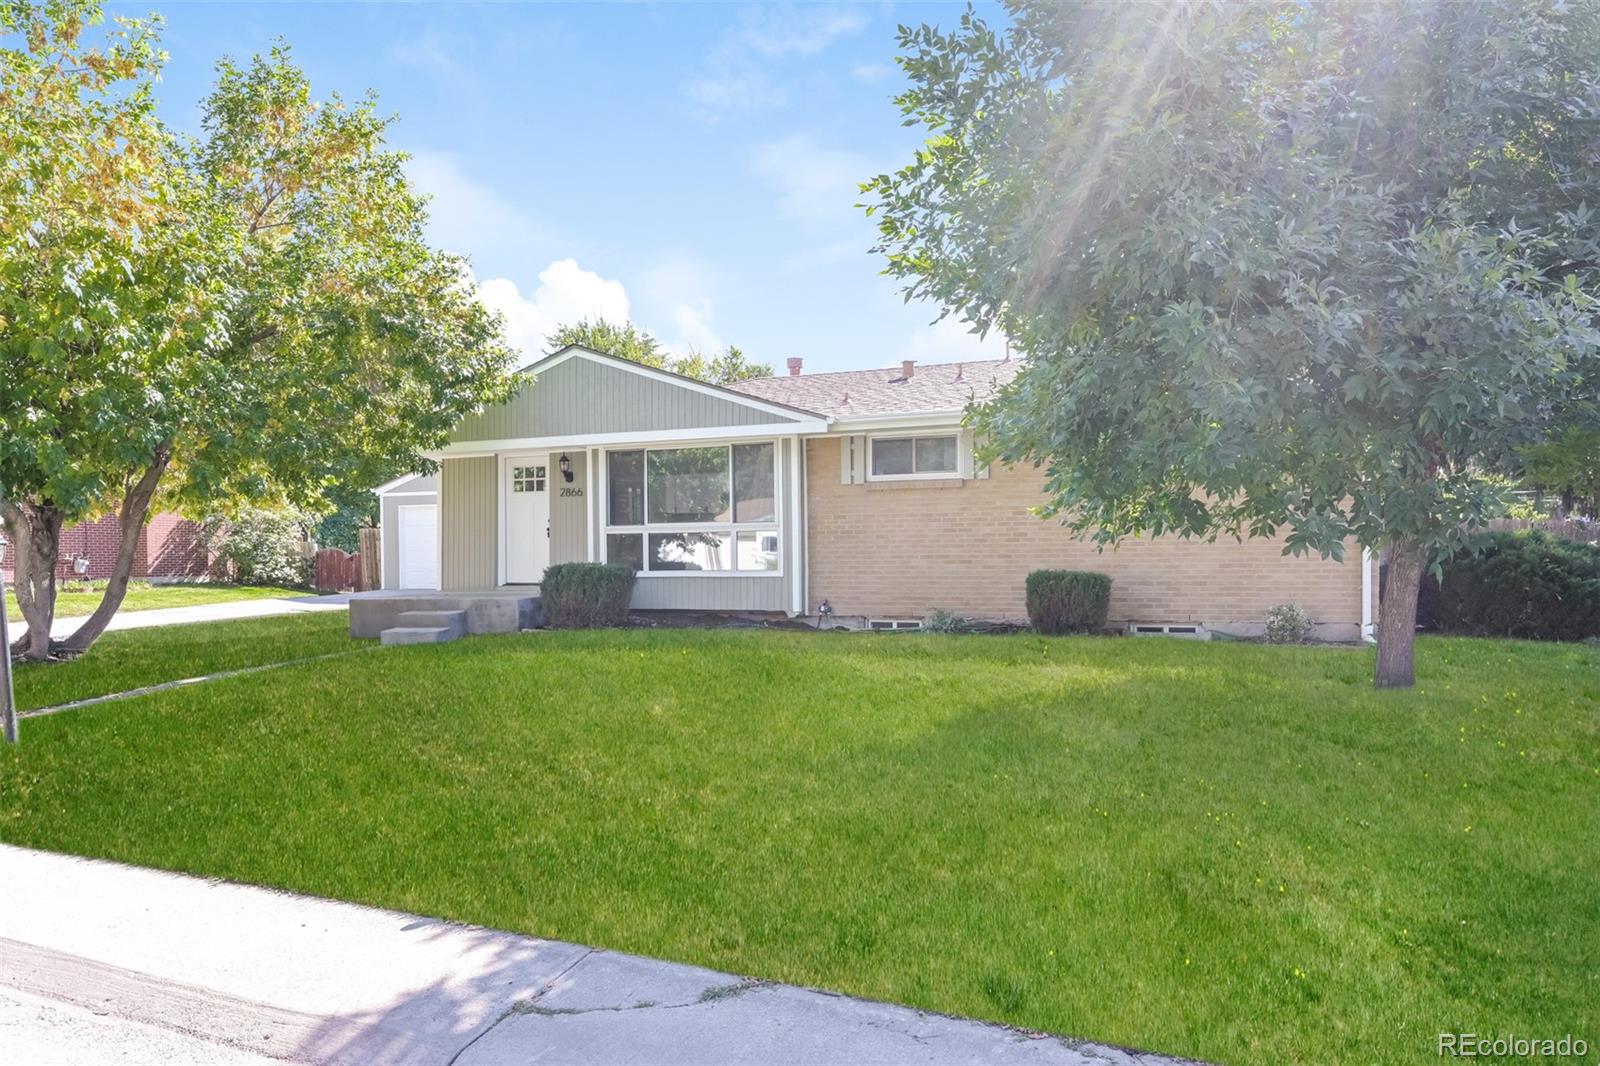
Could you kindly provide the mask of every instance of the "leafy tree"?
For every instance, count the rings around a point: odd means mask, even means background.
[[[739,347],[730,344],[721,352],[707,356],[696,350],[672,364],[670,370],[714,384],[726,385],[741,381],[772,376],[774,372],[772,365],[752,362]]]
[[[29,629],[19,649],[26,657],[82,653],[102,632],[125,593],[138,533],[154,499],[200,514],[240,501],[311,505],[328,484],[377,481],[391,469],[413,467],[462,414],[504,395],[509,357],[497,319],[478,302],[463,262],[426,246],[424,202],[405,183],[401,156],[382,147],[387,124],[372,100],[315,102],[306,78],[282,46],[243,65],[221,61],[199,143],[180,142],[154,118],[152,87],[161,67],[156,20],[119,20],[102,47],[84,43],[84,30],[101,16],[90,0],[55,0],[42,6],[7,0],[0,8],[0,28],[23,44],[0,49],[0,336],[8,371],[0,385],[0,514],[18,551],[17,594]],[[49,643],[61,525],[109,510],[119,516],[123,547],[99,608],[65,642]]]
[[[1284,536],[1287,551],[1344,558],[1357,545],[1388,552],[1388,585],[1378,633],[1377,685],[1411,685],[1416,590],[1423,572],[1466,545],[1499,502],[1485,471],[1516,472],[1522,446],[1545,439],[1596,390],[1595,292],[1600,254],[1593,205],[1600,205],[1600,7],[1494,0],[1460,6],[1420,0],[1121,5],[1014,0],[1003,31],[968,10],[955,29],[902,28],[903,112],[931,135],[909,164],[866,185],[890,274],[984,329],[1001,328],[1029,357],[1016,382],[976,418],[999,460],[1044,467],[1051,514],[1104,544],[1132,535]]]
[[[336,547],[348,553],[359,551],[359,529],[377,527],[379,520],[379,501],[370,488],[358,488],[341,484],[331,486],[323,492],[323,512],[315,525],[314,538],[319,547]]]
[[[1522,454],[1525,462],[1527,482],[1540,491],[1558,496],[1564,511],[1580,513],[1592,518],[1600,517],[1600,431],[1571,426],[1550,440],[1525,448]]]
[[[553,351],[571,345],[577,345],[655,368],[666,368],[671,357],[652,334],[630,322],[614,323],[601,317],[560,325],[547,339],[548,348]]]
[[[649,366],[667,370],[718,385],[773,375],[772,365],[752,362],[738,346],[729,345],[722,352],[707,356],[693,349],[688,356],[676,359],[648,332],[629,322],[617,324],[600,317],[562,325],[546,339],[551,351],[574,344]]]

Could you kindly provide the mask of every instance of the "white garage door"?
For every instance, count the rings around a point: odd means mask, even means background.
[[[398,508],[398,538],[397,551],[399,587],[409,589],[436,589],[440,587],[439,571],[438,505],[405,505]]]

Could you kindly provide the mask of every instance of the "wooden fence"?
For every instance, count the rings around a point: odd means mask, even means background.
[[[363,527],[358,530],[358,551],[362,588],[368,590],[382,588],[381,553],[381,530],[376,527]]]
[[[382,587],[381,572],[381,534],[377,527],[358,529],[358,552],[351,554],[336,548],[312,549],[312,568],[314,588],[320,593],[374,590]]]

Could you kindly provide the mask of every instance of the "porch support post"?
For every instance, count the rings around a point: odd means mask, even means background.
[[[586,449],[585,473],[586,479],[586,526],[585,530],[586,548],[586,559],[591,562],[597,561],[597,520],[598,512],[596,488],[597,478],[596,464],[598,460],[598,450]]]
[[[805,554],[803,550],[805,532],[803,519],[804,507],[803,495],[805,488],[802,472],[802,458],[803,438],[794,436],[789,438],[789,474],[790,488],[786,518],[788,529],[788,565],[791,584],[790,616],[805,615],[803,561]]]

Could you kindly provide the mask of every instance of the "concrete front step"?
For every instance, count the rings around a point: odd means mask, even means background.
[[[456,636],[464,636],[467,632],[467,615],[465,610],[440,609],[442,610],[420,610],[406,611],[397,615],[394,621],[395,627],[412,628],[441,628],[450,630]]]
[[[384,630],[380,635],[380,642],[384,645],[433,644],[453,641],[462,635],[458,628],[446,627],[420,627],[402,626]]]
[[[483,633],[509,633],[540,627],[544,624],[542,603],[536,588],[447,592],[437,592],[386,590],[352,594],[349,599],[350,635],[357,639],[377,639],[384,630],[403,625],[399,616],[414,613],[463,612],[465,616],[465,633],[472,635]]]

